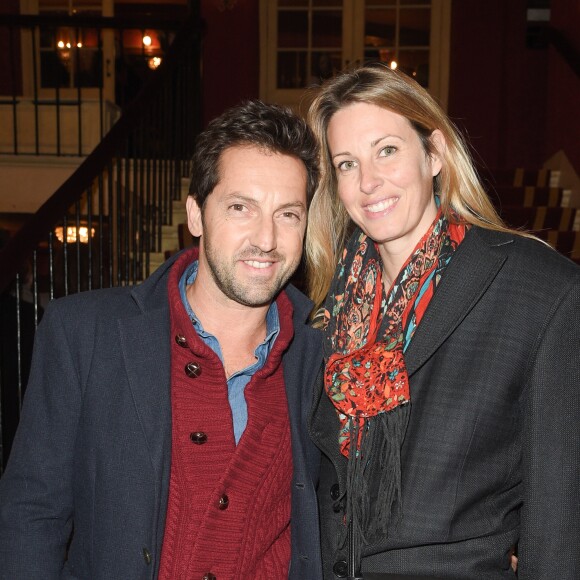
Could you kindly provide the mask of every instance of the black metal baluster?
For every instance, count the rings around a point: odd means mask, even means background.
[[[63,219],[63,263],[64,285],[63,289],[64,291],[64,296],[68,295],[69,286],[69,282],[68,278],[69,274],[68,263],[68,219],[66,214]]]
[[[124,217],[125,227],[123,232],[124,238],[125,262],[125,270],[124,275],[125,284],[129,284],[130,277],[131,255],[130,256],[131,248],[130,240],[131,236],[131,199],[132,195],[131,190],[131,170],[134,170],[133,161],[131,158],[132,154],[129,150],[125,159],[125,172],[124,211],[125,209]],[[131,148],[134,148],[133,143]]]
[[[48,233],[48,242],[49,264],[49,300],[54,300],[54,283],[55,285],[54,276],[54,234],[52,230]]]
[[[139,149],[141,144],[139,139],[135,139],[134,146],[133,171],[133,185],[131,193],[132,223],[131,235],[132,239],[132,259],[131,280],[134,284],[137,280],[137,269],[138,251],[139,233],[138,210],[138,203],[139,196],[138,192],[139,182],[139,172],[140,166],[138,158],[140,152]]]
[[[93,201],[92,186],[87,189],[87,289],[90,290],[93,288],[93,234],[92,236],[93,228]],[[102,171],[97,178],[99,197],[102,187]]]
[[[22,399],[22,353],[21,349],[22,343],[21,312],[21,275],[19,272],[15,278],[15,296],[16,318],[16,325],[17,367],[17,385],[18,408],[21,409]]]
[[[154,125],[153,107],[149,107],[146,119],[146,126],[148,129],[148,137],[145,141],[143,154],[145,161],[144,174],[145,188],[145,207],[143,228],[145,237],[143,241],[144,245],[144,270],[141,277],[145,278],[150,275],[150,266],[151,238],[153,231],[153,222],[151,209],[152,203],[151,170],[151,164],[152,152],[154,149],[154,143],[157,133],[155,123]]]
[[[81,252],[80,229],[80,203],[78,200],[75,204],[75,228],[76,230],[74,238],[75,238],[76,256],[76,292],[80,292],[82,290],[81,283],[82,278],[81,273]]]
[[[104,205],[104,191],[102,201],[100,198],[99,222],[100,234],[99,238],[100,242],[100,287],[109,286],[113,286],[113,255],[113,235],[112,231],[113,227],[114,181],[114,158],[107,164],[107,186],[106,190],[107,200],[107,209],[105,214]],[[107,226],[106,251],[105,250],[104,234],[105,215]],[[105,283],[105,271],[107,274],[107,280]],[[105,258],[106,260],[106,269],[105,266]]]
[[[38,266],[37,255],[38,249],[33,250],[32,263],[32,289],[34,320],[34,327],[36,331],[38,325],[39,317],[39,302],[38,275]]]

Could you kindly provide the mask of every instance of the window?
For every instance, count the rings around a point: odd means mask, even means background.
[[[264,100],[288,104],[298,109],[305,101],[306,90],[343,69],[374,61],[380,61],[404,71],[428,89],[445,106],[447,98],[450,6],[450,0],[387,0],[380,2],[353,0],[261,0],[261,95]]]

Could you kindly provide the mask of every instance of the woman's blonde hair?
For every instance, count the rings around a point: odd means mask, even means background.
[[[339,257],[346,243],[350,228],[350,219],[337,194],[337,184],[327,139],[327,129],[332,116],[339,110],[353,103],[364,103],[376,105],[405,117],[418,134],[427,155],[435,153],[435,147],[430,138],[435,129],[443,134],[446,146],[442,156],[442,169],[434,179],[434,192],[439,195],[443,212],[449,219],[453,219],[453,213],[465,222],[494,230],[508,231],[484,190],[462,136],[435,100],[415,81],[403,73],[384,66],[373,65],[341,74],[327,81],[313,101],[309,110],[308,121],[320,143],[320,181],[311,204],[305,245],[308,274],[309,293],[318,308],[324,301]]]

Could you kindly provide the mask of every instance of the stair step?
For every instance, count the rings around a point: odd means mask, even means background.
[[[199,238],[194,237],[190,232],[186,223],[178,225],[178,229],[179,247],[181,249],[187,248],[193,246],[197,246],[199,242]]]
[[[183,201],[176,201],[174,200],[172,204],[172,216],[173,224],[187,223],[187,214],[185,204]]]
[[[174,225],[162,225],[162,231],[161,248],[164,255],[168,252],[176,252],[179,248],[179,242],[178,227]]]
[[[565,202],[569,203],[569,196],[565,199],[563,189],[554,187],[537,187],[533,186],[513,187],[504,187],[496,187],[494,191],[490,192],[490,197],[495,206],[499,208],[503,206],[518,206],[531,207],[535,206],[558,207],[563,207]]]
[[[166,257],[164,252],[149,253],[150,272],[153,272],[165,262]]]
[[[190,181],[191,181],[189,177],[182,177],[181,180],[181,188],[180,186],[181,194],[181,200],[184,201],[187,199],[189,192]]]
[[[525,186],[546,187],[558,187],[559,175],[547,169],[532,170],[521,168],[515,169],[481,169],[479,172],[483,182],[493,187],[508,187],[512,186],[519,187]]]
[[[570,231],[560,232],[552,230],[544,230],[533,233],[538,237],[545,240],[554,248],[561,253],[576,261],[580,260],[580,231]]]
[[[551,207],[540,206],[536,207],[508,206],[501,207],[501,216],[509,226],[516,228],[522,228],[535,231],[546,229],[561,231],[571,230],[572,231],[580,231],[580,209],[573,208]]]
[[[163,225],[162,228],[162,239],[173,240],[178,240],[178,227],[175,225]]]

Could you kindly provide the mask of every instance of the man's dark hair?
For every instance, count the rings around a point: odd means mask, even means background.
[[[266,104],[257,100],[250,100],[226,111],[220,116],[210,122],[206,130],[197,137],[195,151],[192,161],[192,172],[189,192],[196,200],[201,209],[204,205],[206,200],[220,179],[219,164],[222,153],[229,148],[237,146],[254,146],[269,152],[293,156],[303,162],[307,173],[307,203],[310,203],[318,181],[318,146],[314,136],[306,122],[287,108],[275,105]]]

